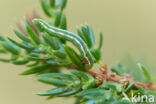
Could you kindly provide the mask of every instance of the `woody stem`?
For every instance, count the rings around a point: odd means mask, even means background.
[[[118,83],[125,83],[123,84],[127,85],[131,82],[129,81],[134,81],[134,87],[132,88],[136,89],[136,85],[138,85],[142,86],[142,87],[147,89],[156,91],[156,85],[152,84],[149,84],[137,81],[137,80],[129,76],[123,76],[123,77],[118,75],[115,73],[109,70],[108,70],[106,66],[101,67],[100,69],[102,73],[98,73],[91,70],[87,70],[86,72],[87,72],[100,81],[99,82],[98,84],[100,84],[104,81],[107,80],[105,81],[110,81]]]

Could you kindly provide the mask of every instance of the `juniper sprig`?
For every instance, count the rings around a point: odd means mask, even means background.
[[[102,32],[99,33],[100,39],[98,47],[95,44],[94,33],[92,29],[89,25],[83,26],[77,29],[77,33],[74,33],[67,30],[67,24],[66,15],[63,13],[67,3],[67,0],[41,0],[41,5],[45,13],[50,20],[50,22],[45,21],[34,12],[32,15],[26,15],[25,22],[24,24],[18,23],[17,24],[18,29],[13,30],[15,34],[21,41],[19,42],[9,37],[7,39],[0,35],[0,54],[9,54],[12,56],[8,59],[0,58],[0,61],[6,62],[10,62],[16,65],[24,65],[30,68],[19,74],[26,75],[37,74],[37,80],[44,83],[56,86],[56,88],[43,92],[37,93],[37,95],[42,96],[48,96],[48,98],[60,97],[73,96],[77,98],[75,104],[133,104],[130,101],[121,99],[125,96],[123,94],[130,96],[131,91],[135,92],[136,96],[138,93],[143,95],[145,94],[149,95],[153,90],[156,90],[156,86],[152,82],[150,75],[145,67],[140,64],[138,65],[145,77],[147,83],[140,82],[135,79],[127,74],[126,73],[126,69],[119,63],[117,68],[113,68],[109,69],[106,65],[102,64],[101,59],[101,49],[103,41],[103,37]],[[95,71],[92,70],[94,65],[96,65],[100,68]],[[66,43],[68,42],[72,43],[75,47],[74,49]],[[67,69],[68,74],[62,73],[62,69]]]

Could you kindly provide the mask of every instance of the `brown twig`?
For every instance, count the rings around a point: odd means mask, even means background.
[[[39,17],[36,12],[37,11],[33,10],[32,13],[33,14],[27,13],[25,17],[26,19],[29,23],[32,28],[35,32],[37,34],[38,34],[39,37],[39,33],[36,27],[32,21],[34,18],[38,18]],[[28,36],[28,34],[21,22],[16,22],[16,24],[19,30],[26,36]]]
[[[131,81],[133,80],[134,81],[134,89],[136,89],[136,86],[135,85],[139,85],[142,86],[142,87],[147,89],[156,91],[156,85],[152,84],[148,84],[137,81],[133,78],[129,76],[128,75],[123,77],[118,75],[115,73],[109,70],[108,69],[106,65],[104,65],[104,66],[100,68],[100,71],[103,73],[98,73],[91,70],[87,70],[86,72],[87,72],[93,76],[100,81],[99,82],[98,84],[100,85],[104,80],[108,81],[112,81],[118,83],[125,83],[123,84],[128,85],[130,82]]]
[[[25,17],[26,17],[27,20],[32,28],[36,33],[37,34],[39,35],[39,33],[36,27],[32,21],[34,18],[38,18],[38,17],[35,11],[33,11],[32,15],[28,13],[27,13]]]

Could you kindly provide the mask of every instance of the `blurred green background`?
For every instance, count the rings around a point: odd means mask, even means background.
[[[150,69],[149,71],[155,80],[156,78],[155,76],[156,70],[154,69],[156,60],[156,47],[155,49],[156,41],[156,0],[69,0],[66,12],[68,19],[68,24],[69,30],[75,32],[77,27],[83,24],[90,24],[94,28],[97,42],[98,42],[98,32],[102,30],[104,34],[103,57],[103,62],[109,65],[113,65],[119,60],[123,61],[126,59],[127,61],[127,56],[130,55],[137,61],[143,62],[145,60]],[[20,76],[17,74],[25,69],[25,67],[11,65],[11,64],[0,63],[0,104],[72,104],[73,100],[69,98],[67,99],[62,98],[46,101],[44,97],[39,97],[34,94],[32,94],[40,91],[44,91],[50,87],[40,83],[30,76]],[[10,36],[16,38],[12,31],[12,26],[14,26],[17,21],[23,20],[25,14],[35,9],[39,15],[45,17],[41,9],[40,5],[39,0],[0,0],[0,33],[4,35]]]

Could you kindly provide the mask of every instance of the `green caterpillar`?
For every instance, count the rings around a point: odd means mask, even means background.
[[[69,32],[65,30],[57,28],[49,24],[41,19],[34,19],[33,21],[35,24],[41,28],[50,35],[61,39],[64,39],[71,42],[79,49],[81,54],[88,62],[89,66],[92,66],[94,62],[94,58],[85,42],[81,39],[81,37],[71,32]]]

